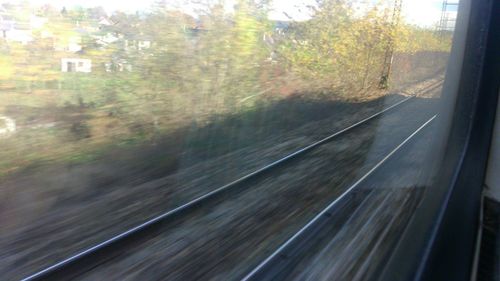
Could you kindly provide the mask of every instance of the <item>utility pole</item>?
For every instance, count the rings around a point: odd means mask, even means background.
[[[394,46],[394,39],[396,27],[399,25],[400,17],[402,6],[402,0],[394,0],[394,5],[392,17],[389,26],[389,34],[383,65],[381,77],[379,83],[379,88],[383,89],[387,89],[389,84],[389,78],[391,70],[393,60]]]

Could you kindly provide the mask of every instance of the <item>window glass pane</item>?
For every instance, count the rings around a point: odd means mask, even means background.
[[[383,260],[371,257],[385,257],[418,203],[429,173],[427,152],[433,141],[432,117],[439,112],[437,105],[446,69],[457,11],[457,2],[428,0],[382,1],[340,0],[228,0],[58,1],[30,0],[4,2],[0,6],[0,214],[2,225],[0,233],[0,275],[7,280],[24,278],[256,171],[315,143],[316,147],[249,182],[230,184],[231,192],[205,201],[196,212],[188,211],[160,234],[112,263],[86,271],[84,277],[93,280],[106,275],[111,279],[238,279],[247,274],[338,197],[348,193],[366,175],[370,175],[344,209],[356,215],[342,217],[341,227],[329,230],[337,242],[321,242],[326,251],[314,251],[286,276],[297,278],[365,278],[375,272]],[[374,168],[408,139],[407,153],[390,158],[394,173],[375,172]]]

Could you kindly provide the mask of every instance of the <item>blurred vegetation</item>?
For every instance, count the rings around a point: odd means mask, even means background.
[[[48,5],[34,9],[26,4],[10,7],[14,20],[23,21],[30,15],[47,20],[44,24],[31,30],[33,41],[22,43],[1,39],[0,44],[0,115],[14,119],[18,127],[14,135],[0,136],[0,176],[36,161],[86,161],[109,147],[147,141],[154,143],[158,137],[181,127],[207,124],[217,116],[255,111],[255,109],[297,94],[317,95],[323,98],[340,100],[359,99],[369,91],[376,91],[389,38],[393,39],[396,53],[449,52],[451,36],[443,38],[431,30],[409,25],[402,21],[396,29],[390,28],[390,10],[377,6],[366,12],[356,13],[349,0],[325,0],[312,7],[312,19],[299,22],[278,22],[268,19],[267,2],[239,0],[233,12],[228,12],[222,3],[200,6],[197,18],[169,7],[165,1],[158,1],[150,11],[134,14],[116,13],[108,16],[102,8],[85,9],[81,8],[58,10]],[[92,69],[90,73],[61,71],[62,58],[91,59]],[[78,51],[68,49],[72,44],[78,46]]]

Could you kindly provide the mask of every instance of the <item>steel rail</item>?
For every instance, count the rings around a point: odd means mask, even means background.
[[[83,259],[93,257],[91,256],[101,257],[106,255],[106,250],[120,243],[126,243],[123,241],[137,235],[142,234],[152,227],[182,214],[199,206],[205,202],[216,197],[238,185],[262,175],[277,167],[314,149],[349,131],[364,124],[369,121],[376,118],[389,111],[416,97],[412,95],[370,116],[316,142],[292,153],[240,178],[222,186],[201,196],[151,219],[139,225],[87,249],[73,255],[50,266],[36,272],[22,279],[22,281],[45,280],[50,279],[55,274],[61,274],[71,266],[74,266]]]
[[[438,88],[443,86],[443,80],[440,80],[418,91],[415,95],[416,96],[418,96],[420,94],[432,91]]]
[[[295,244],[305,240],[307,235],[315,230],[322,225],[321,222],[331,217],[336,207],[362,183],[397,152],[435,119],[437,115],[434,115],[409,136],[381,160],[365,174],[354,183],[338,197],[334,200],[324,209],[285,242],[263,261],[259,264],[245,276],[242,279],[242,281],[258,280],[263,280],[267,270],[272,270],[273,265],[279,262],[287,259],[286,252],[292,250]]]

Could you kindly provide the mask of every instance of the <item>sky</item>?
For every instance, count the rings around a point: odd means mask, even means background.
[[[106,11],[111,12],[117,10],[121,10],[127,12],[132,12],[146,10],[153,4],[155,0],[49,0],[28,0],[33,3],[39,5],[49,2],[54,6],[59,7],[67,6],[65,7],[80,6],[87,7],[102,6]],[[429,27],[433,26],[439,21],[441,13],[442,0],[403,0],[403,16],[411,23],[416,25]],[[314,4],[315,0],[272,0],[272,9],[269,14],[269,18],[275,20],[288,20],[291,16],[295,21],[306,20],[310,17],[310,11],[307,7]],[[378,1],[376,0],[354,0],[365,5],[370,5]],[[189,0],[174,0],[178,3],[181,2],[184,7],[189,11]],[[226,7],[229,11],[236,0],[226,0]],[[393,0],[385,0],[391,3]]]
[[[443,0],[403,0],[402,14],[408,22],[416,25],[428,27],[434,26],[440,19]],[[315,1],[313,0],[274,0],[273,5],[274,11],[270,13],[270,18],[284,20],[287,18],[282,11],[284,11],[296,20],[303,20],[308,18],[307,7],[309,5],[314,5]],[[381,1],[371,0],[354,0],[358,6],[362,6],[366,7]],[[385,0],[385,2],[392,4],[393,0]]]
[[[424,26],[433,26],[437,22],[438,22],[441,16],[442,5],[443,1],[429,0],[414,0],[410,1],[403,1],[403,14],[408,22]],[[452,11],[453,16],[456,16],[456,11],[453,13]]]

